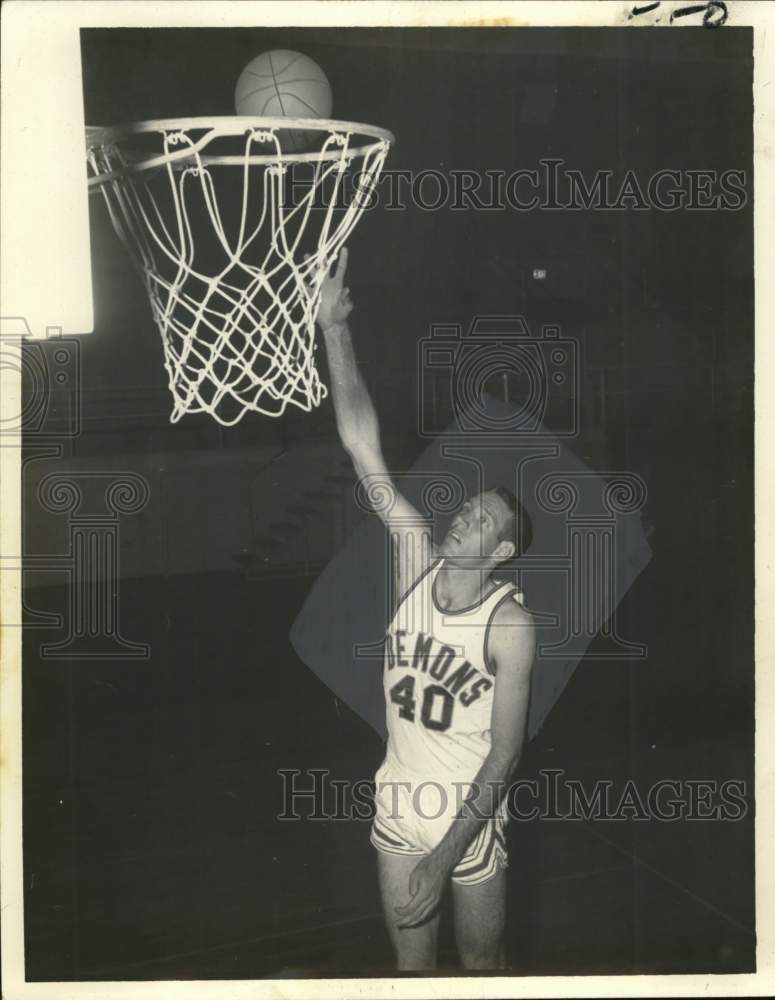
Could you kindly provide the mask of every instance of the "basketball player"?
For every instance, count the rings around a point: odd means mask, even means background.
[[[441,546],[433,546],[429,525],[394,486],[382,455],[378,422],[370,396],[357,368],[347,318],[354,305],[343,283],[348,251],[341,250],[335,273],[324,280],[317,319],[326,345],[338,432],[360,478],[392,497],[379,514],[393,536],[395,591],[400,596],[386,639],[384,685],[387,707],[388,737],[386,757],[376,777],[376,815],[370,840],[378,850],[379,878],[385,918],[400,970],[428,970],[436,967],[439,901],[451,881],[456,939],[462,963],[471,970],[504,968],[505,869],[507,862],[504,835],[506,785],[519,759],[525,732],[535,640],[531,616],[522,608],[515,587],[492,576],[498,565],[529,545],[529,518],[509,491],[500,487],[470,498],[454,516]]]

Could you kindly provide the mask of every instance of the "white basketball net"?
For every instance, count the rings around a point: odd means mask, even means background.
[[[239,155],[226,157],[207,156],[208,144],[224,131],[209,130],[195,139],[193,128],[160,128],[164,153],[155,169],[136,170],[117,143],[102,142],[88,148],[88,162],[102,189],[114,226],[142,274],[163,343],[165,363],[174,404],[171,421],[176,422],[186,413],[208,412],[222,425],[236,424],[248,410],[279,417],[290,403],[308,412],[327,395],[314,363],[316,317],[322,281],[371,197],[389,149],[388,140],[380,140],[354,153],[351,133],[327,129],[323,149],[303,162],[303,185],[288,180],[288,166],[300,158],[283,152],[275,129],[243,128],[235,140],[241,144]],[[343,182],[356,156],[359,167],[356,194],[344,195]],[[251,158],[269,151],[270,163],[251,163]],[[209,216],[208,234],[200,231]]]

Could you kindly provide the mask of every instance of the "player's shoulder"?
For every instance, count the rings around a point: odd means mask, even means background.
[[[535,631],[533,615],[518,602],[519,593],[513,590],[497,605],[490,623],[495,626],[488,629],[488,651],[494,665],[493,672],[499,671],[500,667],[510,665],[520,672],[532,670],[535,645]]]
[[[533,615],[522,605],[522,593],[513,589],[504,596],[495,608],[492,621],[499,626],[511,626],[523,628],[532,628],[534,624]]]

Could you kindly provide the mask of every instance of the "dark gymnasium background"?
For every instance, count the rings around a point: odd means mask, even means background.
[[[508,948],[514,974],[743,972],[754,969],[752,432],[753,342],[751,31],[724,30],[87,30],[81,34],[87,123],[106,124],[151,118],[231,114],[234,82],[245,62],[276,47],[303,51],[325,68],[334,90],[334,117],[382,125],[397,135],[388,170],[516,170],[554,156],[591,179],[597,169],[647,178],[658,169],[745,171],[748,202],[737,211],[425,211],[416,206],[366,212],[349,244],[356,349],[379,413],[388,465],[408,469],[424,445],[417,434],[418,342],[436,322],[468,323],[475,313],[522,313],[533,328],[554,322],[582,344],[582,424],[573,448],[593,469],[629,469],[646,479],[652,560],[625,598],[619,614],[625,635],[649,645],[646,661],[585,660],[525,754],[518,774],[557,767],[573,778],[647,788],[659,779],[746,782],[748,814],[736,821],[512,822]],[[24,640],[24,833],[27,978],[34,980],[238,978],[391,974],[391,956],[380,914],[374,859],[365,822],[281,822],[280,769],[328,767],[337,779],[371,778],[383,752],[375,732],[339,702],[294,654],[287,634],[316,576],[360,522],[329,399],[313,414],[251,415],[229,430],[206,417],[187,417],[172,427],[160,344],[143,289],[114,233],[101,198],[91,201],[96,331],[80,343],[80,433],[62,438],[63,456],[54,459],[33,435],[26,438],[25,525],[27,631]],[[31,559],[68,553],[68,519],[43,510],[35,488],[44,473],[60,471],[139,473],[150,485],[144,509],[120,520],[119,626],[124,640],[150,645],[149,659],[51,659],[39,649],[67,638],[39,616],[67,609],[66,578]],[[441,944],[445,968],[456,962],[448,923]]]

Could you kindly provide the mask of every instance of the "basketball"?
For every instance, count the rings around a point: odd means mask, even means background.
[[[330,118],[332,109],[332,91],[325,73],[313,60],[301,53],[288,50],[273,50],[260,54],[245,66],[240,75],[235,88],[235,105],[237,115],[244,116],[304,118]],[[311,144],[317,134],[310,130],[282,130],[278,135],[282,148],[291,151],[301,150]]]

